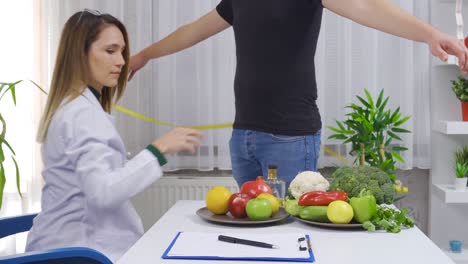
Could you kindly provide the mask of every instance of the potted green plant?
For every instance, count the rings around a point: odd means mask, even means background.
[[[353,103],[347,106],[352,111],[346,114],[347,118],[344,122],[336,121],[337,127],[328,126],[328,128],[334,132],[329,138],[343,140],[343,144],[351,143],[352,147],[350,154],[356,157],[354,163],[356,165],[365,166],[366,164],[373,167],[377,167],[388,173],[391,180],[395,182],[396,178],[394,174],[396,167],[396,159],[404,164],[404,160],[398,153],[407,150],[407,148],[394,144],[394,140],[398,141],[402,140],[399,134],[404,133],[410,133],[410,131],[400,127],[411,117],[402,115],[399,108],[392,110],[386,108],[389,97],[384,98],[384,90],[381,90],[376,101],[371,95],[368,90],[364,89],[366,99],[356,96],[360,104]]]
[[[457,80],[451,80],[452,85],[452,89],[456,96],[461,102],[462,112],[462,120],[464,121],[468,121],[468,80],[460,76]]]
[[[454,185],[456,190],[458,191],[462,191],[466,190],[468,179],[468,146],[464,146],[463,148],[459,149],[456,150],[454,155],[455,161],[455,181]]]
[[[3,198],[3,193],[6,181],[5,166],[6,156],[9,155],[15,167],[15,172],[17,191],[21,197],[20,184],[20,172],[19,168],[18,163],[15,156],[15,152],[13,148],[9,143],[7,139],[7,125],[3,115],[0,111],[0,123],[1,127],[0,134],[0,207],[1,209]],[[24,81],[22,80],[11,83],[6,83],[0,82],[0,102],[4,97],[5,95],[10,94],[13,102],[16,107],[16,86]],[[43,92],[47,93],[42,89],[35,83],[32,80],[31,82]]]

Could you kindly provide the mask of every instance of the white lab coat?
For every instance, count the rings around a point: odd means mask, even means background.
[[[158,160],[149,150],[143,150],[133,158],[126,162],[126,152],[123,142],[114,125],[114,118],[103,110],[97,99],[89,89],[85,89],[82,95],[61,107],[54,116],[49,127],[46,140],[42,147],[44,166],[43,175],[45,182],[42,192],[42,210],[35,219],[29,234],[26,249],[27,251],[76,246],[88,247],[100,251],[114,262],[134,244],[143,235],[143,227],[140,219],[129,199],[146,188],[161,177],[162,173]]]

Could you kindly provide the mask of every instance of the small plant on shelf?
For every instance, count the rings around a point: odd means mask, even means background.
[[[465,190],[467,185],[468,177],[467,179],[468,173],[468,146],[464,146],[463,148],[459,149],[456,150],[454,154],[455,162],[455,189],[458,190]]]
[[[468,102],[468,80],[460,76],[457,80],[451,80],[452,86],[452,90],[455,94],[458,99],[463,102]]]
[[[451,81],[452,85],[452,90],[456,96],[461,102],[462,110],[462,120],[464,121],[468,121],[468,80],[460,76],[457,80],[453,80]]]
[[[455,173],[457,178],[463,178],[467,177],[468,173],[468,164],[466,163],[456,163],[455,169]]]

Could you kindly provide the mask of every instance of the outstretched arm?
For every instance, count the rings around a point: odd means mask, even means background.
[[[222,31],[230,26],[218,13],[215,9],[207,14],[195,21],[189,24],[180,27],[175,31],[163,39],[144,49],[136,55],[131,57],[130,64],[130,78],[151,59],[158,58],[167,55],[172,54],[190,47]]]
[[[440,31],[428,24],[409,14],[394,4],[387,0],[322,0],[324,7],[339,15],[350,19],[358,23],[387,33],[415,41],[424,42],[428,44],[432,54],[444,61],[448,59],[448,54],[455,55],[458,59],[460,68],[465,74],[468,70],[468,53],[466,48],[463,43],[454,37]]]

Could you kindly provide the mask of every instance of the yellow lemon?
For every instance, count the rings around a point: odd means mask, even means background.
[[[333,223],[338,224],[347,224],[353,219],[354,215],[353,209],[351,205],[348,203],[344,201],[336,200],[338,201],[334,201],[328,205],[327,212],[327,216],[329,220]]]
[[[272,206],[272,214],[276,214],[274,213],[278,212],[280,206],[279,203],[278,199],[273,195],[269,193],[263,193],[256,197],[259,198],[264,198],[270,201],[270,202]]]
[[[228,212],[228,205],[229,199],[231,195],[232,194],[230,190],[223,186],[215,186],[209,190],[206,196],[206,203],[207,209],[211,212],[215,214],[224,214]]]

